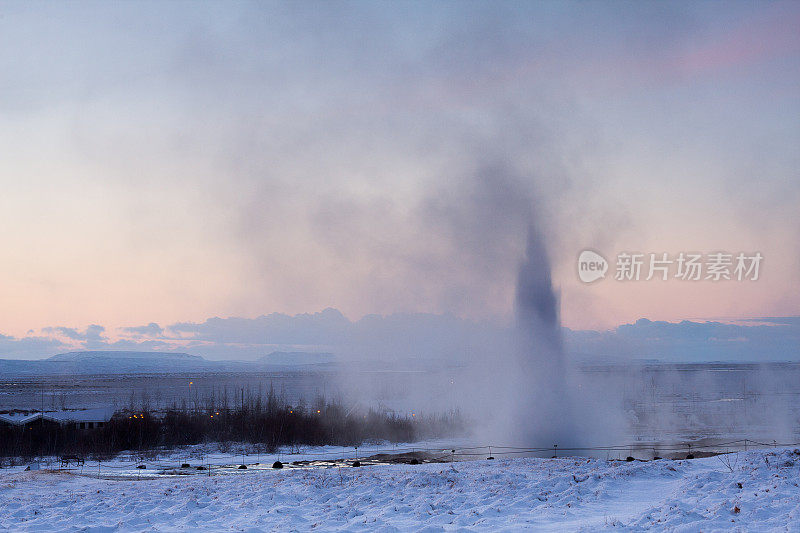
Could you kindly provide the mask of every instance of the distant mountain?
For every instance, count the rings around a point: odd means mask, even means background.
[[[329,353],[305,352],[287,352],[275,351],[259,358],[258,362],[268,365],[279,365],[283,366],[292,365],[314,365],[332,363],[335,361],[333,354]]]
[[[0,374],[32,375],[37,374],[109,374],[132,373],[168,373],[211,370],[217,369],[224,363],[209,361],[199,356],[183,353],[167,352],[103,351],[82,351],[59,354],[43,360],[0,360]]]
[[[47,359],[49,361],[65,361],[76,362],[93,361],[126,360],[149,361],[155,360],[159,362],[176,360],[180,361],[205,362],[204,358],[186,353],[166,352],[148,352],[126,351],[81,351],[77,352],[71,352],[55,355]]]
[[[285,369],[292,366],[298,367],[313,366],[317,369],[322,365],[335,362],[331,353],[283,352],[273,352],[255,361],[234,361],[208,360],[200,356],[178,352],[101,351],[81,351],[58,354],[44,360],[22,360],[0,359],[0,377],[12,376],[90,374],[162,374],[196,372],[259,372]]]

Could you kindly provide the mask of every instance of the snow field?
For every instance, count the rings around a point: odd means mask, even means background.
[[[800,531],[800,452],[778,450],[739,452],[732,471],[717,457],[679,461],[625,462],[580,458],[547,459],[525,458],[414,465],[383,465],[359,468],[296,469],[249,471],[243,475],[191,476],[142,480],[104,480],[61,471],[0,472],[0,529],[15,531],[348,531],[516,531],[522,529],[549,531],[643,530],[698,531]]]

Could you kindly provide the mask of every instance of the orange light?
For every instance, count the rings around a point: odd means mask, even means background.
[[[319,410],[317,410],[318,415],[320,413],[322,412]]]

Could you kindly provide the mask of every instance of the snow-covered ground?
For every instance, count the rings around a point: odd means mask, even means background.
[[[525,529],[560,531],[611,529],[625,530],[662,529],[673,531],[800,531],[800,451],[779,449],[742,452],[728,456],[727,465],[717,457],[676,461],[626,462],[581,458],[538,459],[522,458],[411,465],[378,465],[359,468],[251,469],[208,477],[200,475],[118,480],[93,477],[91,463],[81,471],[36,470],[0,469],[0,530],[25,531],[173,531],[196,530],[219,531],[305,531],[310,530],[385,531],[514,530]]]

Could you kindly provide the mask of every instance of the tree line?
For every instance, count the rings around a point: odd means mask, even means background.
[[[102,427],[89,430],[79,429],[76,424],[64,425],[42,420],[21,426],[0,423],[0,457],[30,458],[43,456],[76,455],[83,457],[111,457],[122,451],[147,451],[194,444],[239,442],[261,445],[265,451],[275,451],[279,446],[324,445],[356,446],[371,441],[408,442],[424,439],[454,436],[464,431],[464,421],[457,411],[437,415],[399,414],[387,410],[347,408],[343,403],[318,398],[308,406],[302,401],[292,406],[271,389],[265,400],[244,401],[232,408],[219,405],[211,398],[204,402],[202,408],[187,408],[185,404],[161,410],[129,407],[119,411]]]

